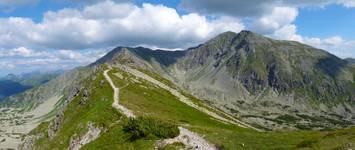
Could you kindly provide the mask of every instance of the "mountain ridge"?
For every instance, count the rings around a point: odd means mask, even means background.
[[[217,107],[237,116],[250,116],[251,111],[256,117],[247,118],[245,121],[260,124],[259,118],[264,117],[263,113],[268,112],[273,120],[279,116],[293,114],[296,119],[303,120],[303,118],[298,115],[313,114],[330,117],[337,120],[348,120],[344,122],[354,121],[354,101],[355,97],[352,91],[354,89],[354,68],[349,65],[346,61],[335,56],[325,51],[293,41],[276,40],[248,31],[241,31],[240,33],[228,32],[224,32],[202,44],[196,47],[190,48],[184,51],[156,51],[146,48],[139,47],[133,48],[124,48],[128,53],[123,54],[119,51],[123,47],[118,47],[114,53],[117,57],[112,57],[113,62],[119,62],[125,54],[125,62],[120,62],[126,64],[140,68],[152,70],[165,77],[175,82],[187,91],[191,91],[194,95],[213,104]],[[340,116],[342,119],[329,116],[330,112]],[[266,126],[273,128],[274,121],[270,121]],[[98,61],[109,63],[101,59]],[[164,61],[164,59],[170,59],[170,61]],[[305,112],[300,114],[294,112]],[[275,113],[280,115],[275,117]]]
[[[346,128],[353,125],[354,104],[351,91],[354,85],[354,70],[340,59],[323,51],[296,42],[280,41],[249,32],[244,31],[239,34],[228,32],[222,34],[196,47],[192,47],[185,51],[156,51],[141,47],[118,47],[100,59],[86,67],[65,74],[43,86],[42,90],[35,90],[26,94],[41,97],[47,96],[39,93],[45,92],[48,87],[64,96],[56,104],[59,108],[43,122],[24,137],[19,149],[74,149],[78,147],[84,149],[157,149],[157,143],[168,140],[156,135],[170,131],[155,122],[168,122],[187,129],[202,137],[216,148],[235,149],[281,149],[314,148],[351,148],[352,138],[355,128]],[[117,103],[130,111],[141,120],[127,117],[121,110],[116,109]],[[162,147],[174,149],[189,148],[186,144],[175,143]],[[45,101],[45,98],[37,99],[26,99],[30,102]],[[337,131],[289,131],[292,130],[333,130]],[[281,132],[260,132],[256,130],[276,130]],[[239,122],[247,126],[243,127],[229,121]],[[149,119],[145,121],[144,117],[152,117],[156,119]]]

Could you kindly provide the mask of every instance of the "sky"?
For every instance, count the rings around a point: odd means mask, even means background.
[[[64,69],[70,69],[74,67],[86,65],[101,57],[116,46],[143,46],[155,49],[165,49],[170,50],[183,49],[200,44],[221,33],[227,31],[239,32],[243,30],[249,30],[277,39],[298,41],[327,51],[341,58],[355,57],[355,0],[225,0],[0,0],[0,69],[0,77],[10,73],[18,74],[33,71],[44,71]]]

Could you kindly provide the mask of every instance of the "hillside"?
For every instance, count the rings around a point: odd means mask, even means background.
[[[21,93],[7,97],[2,101],[0,103],[0,118],[1,122],[0,127],[0,148],[16,148],[21,141],[21,136],[28,133],[30,131],[43,121],[49,120],[53,118],[64,104],[65,98],[70,98],[80,87],[82,80],[81,78],[85,78],[87,76],[91,74],[91,69],[85,68],[77,68],[77,69],[69,71],[55,78],[50,81],[43,84],[27,90]],[[18,79],[17,77],[15,78],[11,78],[11,80]],[[24,81],[30,81],[28,80],[21,80]],[[10,88],[7,85],[6,88]]]
[[[354,129],[347,129],[336,131],[318,132],[320,131],[284,132],[259,132],[241,125],[233,123],[232,119],[222,112],[207,106],[197,99],[190,95],[185,93],[169,81],[152,72],[134,69],[128,66],[114,65],[112,69],[106,67],[102,67],[94,74],[86,79],[84,87],[52,121],[43,123],[29,134],[25,139],[26,142],[20,147],[24,149],[122,149],[155,149],[161,145],[165,140],[154,132],[142,137],[131,140],[132,134],[126,130],[129,119],[122,110],[122,108],[116,109],[113,104],[114,91],[107,80],[103,77],[107,69],[109,77],[119,89],[119,105],[131,111],[136,117],[152,117],[158,120],[179,126],[187,129],[195,134],[199,135],[210,144],[214,145],[209,149],[263,149],[328,148],[352,148],[351,142],[353,138]],[[161,149],[196,148],[195,145],[185,145],[183,140],[177,143],[164,145]],[[222,119],[218,119],[205,112],[201,111],[201,107],[227,120],[231,120],[231,123],[226,122]],[[170,132],[161,126],[156,128],[159,133]],[[181,100],[181,96],[188,97],[187,102]],[[185,137],[187,141],[194,140]],[[143,126],[150,126],[149,122]],[[197,145],[198,148],[204,145]]]
[[[189,93],[246,122],[269,129],[278,129],[289,128],[294,129],[339,127],[351,125],[354,120],[355,85],[354,80],[355,69],[345,61],[323,50],[318,49],[296,42],[274,40],[249,31],[243,31],[239,33],[226,32],[196,47],[190,48],[185,51],[154,51],[143,47],[131,48],[119,47],[112,51],[94,64],[105,62],[111,64],[121,63],[152,71],[170,80]]]
[[[19,149],[151,149],[316,149],[354,149],[354,142],[354,105],[354,79],[355,69],[345,61],[322,50],[295,42],[274,40],[248,31],[243,31],[239,33],[226,32],[196,47],[190,48],[185,51],[173,51],[153,50],[141,47],[118,47],[91,65],[68,72],[45,84],[8,99],[7,103],[3,103],[2,111],[9,115],[14,111],[19,113],[13,117],[28,115],[26,111],[35,111],[49,105],[39,118],[32,130],[21,131],[22,144]],[[26,125],[31,118],[22,123],[18,123]],[[0,130],[7,129],[6,125]]]

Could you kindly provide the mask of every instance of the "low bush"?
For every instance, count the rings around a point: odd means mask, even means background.
[[[131,118],[130,118],[123,128],[124,131],[130,134],[130,140],[134,141],[135,140],[142,138],[154,136],[160,139],[167,138],[171,138],[175,137],[179,134],[179,130],[177,126],[177,125],[167,122],[165,122],[155,118],[144,116],[145,117]]]

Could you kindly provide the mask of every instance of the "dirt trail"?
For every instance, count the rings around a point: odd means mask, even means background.
[[[72,150],[80,150],[81,147],[91,142],[92,141],[96,140],[100,136],[101,130],[100,128],[94,127],[95,126],[91,123],[89,123],[88,126],[88,131],[85,135],[81,136],[83,137],[71,138],[69,148],[67,149]]]
[[[112,80],[109,76],[108,73],[111,70],[105,70],[104,73],[104,75],[106,79],[107,80],[114,91],[114,101],[112,105],[115,108],[119,110],[125,115],[128,117],[135,117],[135,116],[132,111],[123,106],[119,104],[119,88],[115,86],[115,85]]]
[[[160,145],[161,146],[163,146],[177,142],[179,142],[183,143],[186,147],[201,150],[216,150],[216,147],[212,144],[207,141],[196,133],[192,132],[185,128],[181,127],[179,127],[180,135],[172,139],[167,139],[161,140],[156,143]],[[124,113],[127,117],[135,117],[131,110],[130,110],[119,104],[119,88],[116,87],[111,79],[108,74],[107,74],[109,70],[104,70],[104,75],[107,80],[110,84],[111,86],[114,90],[114,103],[111,105]],[[128,72],[134,75],[136,75],[130,72]],[[167,85],[166,88],[168,88]]]
[[[183,143],[186,147],[187,145],[186,149],[206,150],[217,150],[216,146],[215,145],[210,143],[203,138],[199,135],[184,128],[180,127],[179,128],[180,133],[177,137],[170,139],[166,139],[157,141],[156,145],[159,147],[163,147],[167,145],[179,142]]]

